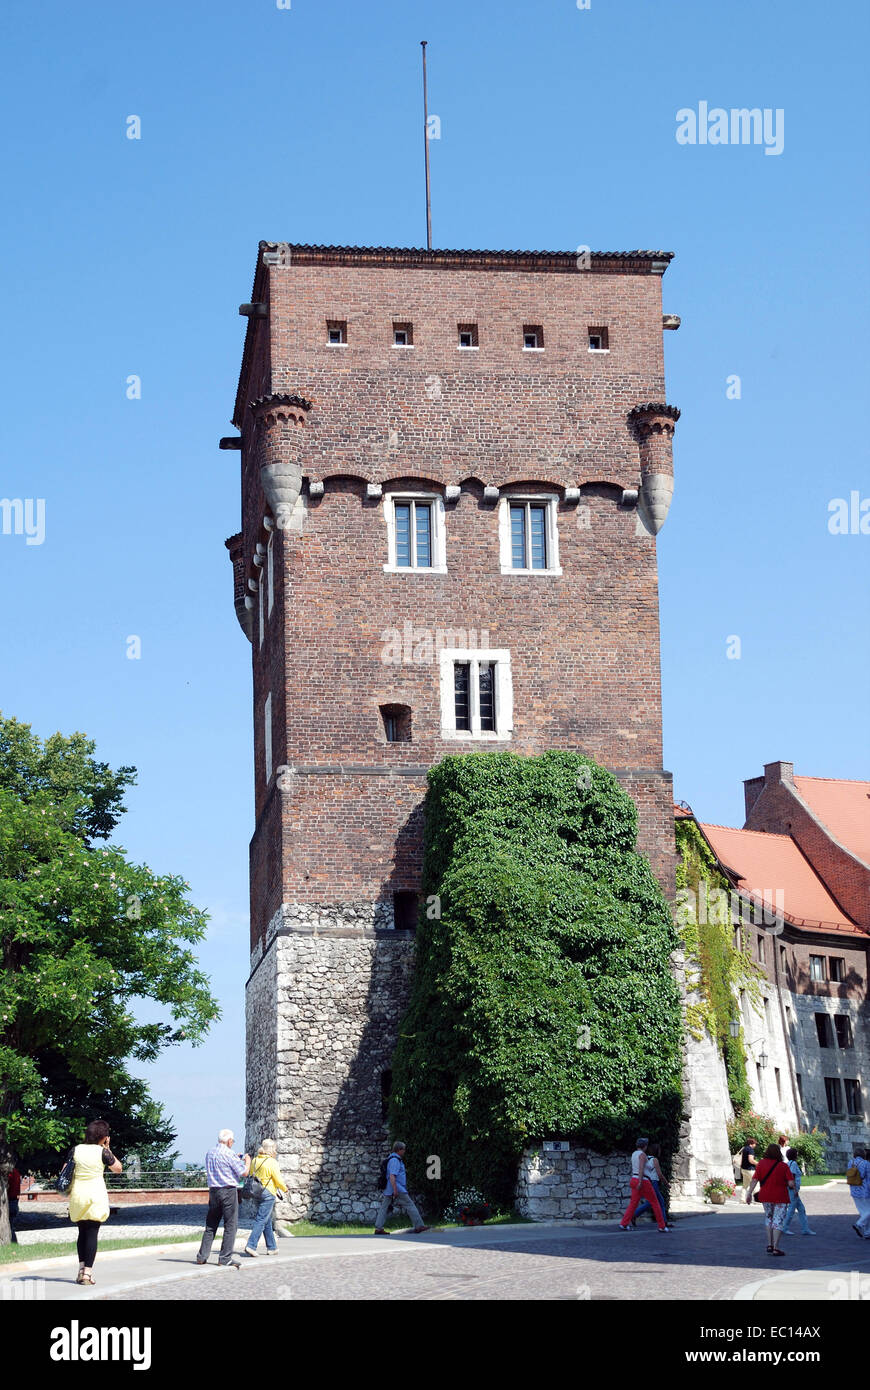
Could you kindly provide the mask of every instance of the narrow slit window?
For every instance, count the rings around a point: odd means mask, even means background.
[[[482,662],[479,666],[479,706],[481,731],[494,732],[496,728],[495,707],[495,667],[493,662]]]
[[[455,726],[458,731],[470,731],[471,727],[470,712],[470,663],[464,662],[459,662],[454,664],[454,684]]]

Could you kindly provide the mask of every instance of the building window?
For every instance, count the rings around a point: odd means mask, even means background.
[[[344,345],[347,341],[347,325],[346,321],[329,320],[327,323],[327,341],[328,345],[333,346]]]
[[[413,326],[410,322],[393,323],[393,346],[403,348],[413,346]]]
[[[863,1110],[860,1083],[855,1079],[845,1079],[844,1084],[847,1113],[851,1116],[863,1118]]]
[[[787,972],[787,952],[785,946],[780,946],[780,969],[783,974]]]
[[[609,351],[609,336],[607,327],[590,327],[588,330],[588,350],[595,352],[605,352]]]
[[[774,1068],[775,1081],[777,1097],[780,1102],[782,1101],[782,1096],[781,1075],[779,1067]]]
[[[760,1063],[756,1063],[756,1068],[757,1084],[759,1093],[763,1095],[763,1080],[762,1069]]]
[[[543,328],[539,325],[524,325],[523,330],[523,344],[524,350],[531,351],[538,351],[543,350],[544,344]]]
[[[267,784],[271,778],[273,767],[272,732],[272,696],[270,691],[266,698],[264,706],[264,747],[265,769],[265,779]]]
[[[760,963],[764,963],[765,958],[764,943],[764,937],[760,934],[757,939],[757,958]]]
[[[380,707],[386,741],[391,743],[411,741],[411,710],[409,706],[398,704],[388,704]]]
[[[845,982],[845,959],[833,957],[828,960],[829,968],[829,979],[833,982]]]
[[[384,567],[385,572],[403,572],[416,571],[434,573],[446,573],[446,556],[444,510],[443,498],[432,494],[389,494],[384,500],[388,545],[388,562]]]
[[[831,1114],[842,1114],[842,1109],[841,1088],[839,1078],[825,1077],[824,1080],[826,1095],[827,1106],[828,1110]]]
[[[442,738],[509,738],[512,732],[513,720],[513,701],[509,651],[441,649],[440,660]]]
[[[834,1015],[834,1024],[837,1040],[837,1044],[840,1049],[850,1049],[854,1046],[852,1025],[851,1020],[847,1015]]]
[[[267,590],[268,596],[267,611],[267,615],[271,615],[274,603],[274,533],[270,534],[267,549]]]
[[[768,997],[763,997],[763,1004],[765,1024],[768,1031],[770,1030],[771,1026],[770,1002]]]
[[[508,496],[499,500],[499,531],[500,565],[502,574],[544,574],[560,576],[562,572],[559,564],[557,511],[558,499],[556,493],[528,497]]]
[[[398,891],[393,894],[394,926],[396,930],[416,931],[419,905],[419,896],[418,892]]]
[[[799,1099],[802,1106],[803,1106],[803,1096],[802,1075],[797,1073],[796,1072],[795,1077]]]
[[[821,1048],[827,1048],[832,1046],[831,1027],[828,1015],[825,1013],[816,1012],[814,1015],[817,1032],[818,1043]]]
[[[810,955],[810,977],[813,982],[824,982],[826,979],[825,964],[825,958],[820,956]]]
[[[477,324],[458,324],[458,345],[460,349],[467,350],[477,349],[479,347],[478,330]]]

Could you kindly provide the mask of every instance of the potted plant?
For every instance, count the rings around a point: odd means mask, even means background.
[[[457,1220],[464,1226],[473,1226],[482,1225],[491,1215],[491,1207],[484,1199],[476,1199],[463,1204],[457,1210]]]
[[[716,1205],[723,1205],[727,1199],[734,1194],[736,1185],[733,1180],[721,1177],[714,1176],[707,1179],[703,1186],[704,1199]]]

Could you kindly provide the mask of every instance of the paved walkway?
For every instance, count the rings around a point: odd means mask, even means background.
[[[97,1286],[87,1290],[74,1285],[75,1260],[37,1261],[0,1272],[0,1292],[5,1300],[29,1294],[54,1300],[163,1300],[226,1301],[239,1299],[358,1300],[392,1297],[407,1300],[612,1300],[635,1296],[665,1300],[858,1300],[870,1296],[870,1243],[859,1242],[852,1229],[855,1211],[848,1193],[842,1187],[808,1189],[804,1196],[816,1237],[786,1236],[786,1257],[777,1261],[765,1253],[761,1210],[738,1202],[681,1216],[674,1231],[664,1235],[645,1222],[635,1232],[621,1233],[613,1228],[562,1223],[489,1227],[414,1235],[283,1237],[276,1257],[244,1258],[239,1271],[193,1263],[198,1243],[99,1255],[96,1267]]]

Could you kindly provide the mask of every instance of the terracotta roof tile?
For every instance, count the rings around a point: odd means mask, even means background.
[[[866,864],[870,864],[870,782],[795,776],[794,781],[797,791],[816,816],[827,828],[837,841]]]
[[[699,822],[700,827],[720,862],[734,874],[742,889],[776,905],[775,894],[781,889],[784,916],[801,925],[849,930],[862,935],[867,935],[847,917],[789,835],[737,829]]]

